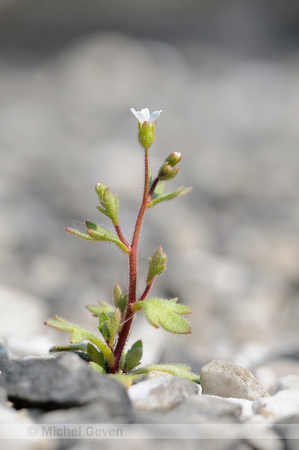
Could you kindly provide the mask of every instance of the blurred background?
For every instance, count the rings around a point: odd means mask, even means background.
[[[262,365],[273,372],[299,373],[299,345],[298,341],[299,293],[299,3],[289,0],[166,0],[162,1],[112,0],[0,0],[0,265],[0,334],[14,356],[46,352],[51,343],[68,343],[68,336],[43,326],[43,321],[55,313],[95,331],[97,322],[83,307],[100,299],[111,300],[113,286],[117,281],[125,291],[127,284],[127,259],[117,248],[107,244],[88,243],[65,233],[67,225],[83,229],[86,218],[109,227],[109,222],[95,210],[98,202],[93,186],[101,181],[119,196],[122,227],[127,238],[131,237],[142,189],[143,153],[137,142],[137,123],[129,108],[163,110],[157,124],[157,139],[150,152],[153,174],[171,151],[182,151],[182,168],[178,177],[169,183],[168,190],[184,185],[193,185],[193,192],[186,197],[149,210],[140,248],[140,294],[147,271],[147,259],[161,243],[168,256],[168,270],[156,282],[152,295],[178,298],[192,308],[193,335],[179,337],[151,328],[140,315],[130,339],[144,338],[145,362],[186,362],[196,371],[209,360],[219,358],[251,368]]]

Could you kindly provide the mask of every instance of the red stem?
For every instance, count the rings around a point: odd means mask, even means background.
[[[124,245],[129,249],[130,249],[130,246],[123,235],[122,231],[121,230],[120,225],[115,225],[115,229],[119,238]]]
[[[149,190],[149,173],[148,150],[145,150],[145,164],[144,187],[143,198],[136,221],[129,257],[129,287],[128,302],[123,325],[121,329],[116,347],[114,352],[115,360],[114,367],[111,368],[111,372],[114,373],[118,371],[120,359],[129,334],[134,315],[134,313],[130,306],[136,302],[137,282],[137,267],[138,245],[142,225],[148,202]]]
[[[145,299],[147,296],[151,288],[153,283],[149,284],[148,283],[144,291],[139,300],[140,301],[146,300]]]

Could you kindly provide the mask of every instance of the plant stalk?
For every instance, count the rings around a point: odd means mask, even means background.
[[[111,372],[114,373],[118,371],[120,359],[129,334],[133,319],[134,313],[130,307],[136,302],[137,288],[137,270],[138,248],[140,234],[148,202],[149,192],[149,172],[148,149],[145,149],[145,161],[144,184],[143,198],[136,221],[131,247],[131,251],[129,255],[129,287],[128,300],[126,312],[123,325],[122,326],[114,353],[115,361],[114,367],[111,368]]]

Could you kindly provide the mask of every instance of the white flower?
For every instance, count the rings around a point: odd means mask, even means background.
[[[158,119],[162,110],[158,111],[154,111],[151,115],[148,108],[145,108],[140,111],[137,111],[133,108],[130,109],[135,116],[142,125],[145,122],[152,123]]]

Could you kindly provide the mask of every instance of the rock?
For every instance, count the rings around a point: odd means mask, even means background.
[[[283,377],[278,380],[277,387],[277,391],[279,391],[287,389],[299,389],[299,375],[288,375],[284,377]]]
[[[8,353],[7,348],[3,340],[1,338],[0,341],[0,372],[2,369],[2,367],[5,362],[6,364],[8,360],[9,362],[9,357]]]
[[[195,383],[184,378],[176,377],[157,377],[146,381],[138,383],[130,387],[128,391],[129,397],[135,409],[140,410],[145,410],[149,411],[153,410],[164,411],[168,410],[180,403],[186,398],[197,394],[199,390],[199,386]]]
[[[28,358],[18,361],[7,363],[4,367],[0,380],[0,384],[7,392],[8,399],[13,402],[16,408],[29,407],[39,408],[46,411],[81,406],[94,402],[101,406],[107,417],[111,418],[129,415],[132,408],[125,388],[118,382],[104,375],[97,374],[83,361],[75,354],[65,354],[58,357],[53,356],[41,358]]]
[[[28,356],[40,356],[44,355],[48,353],[50,348],[56,344],[47,337],[43,335],[34,335],[36,336],[25,337],[15,336],[7,337],[6,342],[8,351],[11,356],[11,359],[19,359],[24,358]]]
[[[256,400],[253,404],[253,409],[254,413],[262,415],[264,419],[270,420],[287,417],[294,415],[299,414],[299,389],[289,389],[280,391],[272,397],[267,398],[263,398]]]
[[[240,366],[218,360],[214,360],[202,368],[200,374],[201,385],[203,394],[217,395],[221,397],[227,397],[240,398],[250,400],[255,400],[262,397],[268,397],[269,393],[264,388],[248,370]]]
[[[251,417],[253,416],[253,412],[252,405],[253,407],[253,402],[249,400],[237,398],[228,398],[227,401],[231,402],[229,403],[240,405],[242,409],[242,412],[240,416],[239,415],[239,420],[242,421],[246,420]]]
[[[227,399],[208,395],[203,396],[201,395],[195,395],[188,398],[170,410],[169,411],[159,412],[160,416],[159,420],[163,423],[202,423],[200,424],[209,423],[232,423],[239,422],[242,412],[242,407],[238,404],[234,404]]]
[[[6,339],[13,334],[23,337],[29,337],[41,333],[44,329],[43,323],[48,314],[45,302],[39,298],[11,287],[0,285],[0,311],[1,309],[0,322],[1,336]]]
[[[299,418],[299,412],[298,414],[284,418],[279,418],[278,423],[274,423],[273,430],[278,433],[279,437],[280,435],[286,443],[287,450],[298,450],[299,446],[299,434],[298,430]]]
[[[18,450],[54,450],[56,447],[54,440],[40,439],[35,441],[30,439],[24,439],[24,430],[23,426],[28,426],[28,431],[33,426],[34,428],[34,423],[26,410],[17,411],[11,408],[0,405],[0,427],[1,445],[1,449],[4,450],[11,448]],[[13,430],[11,427],[13,424]]]

